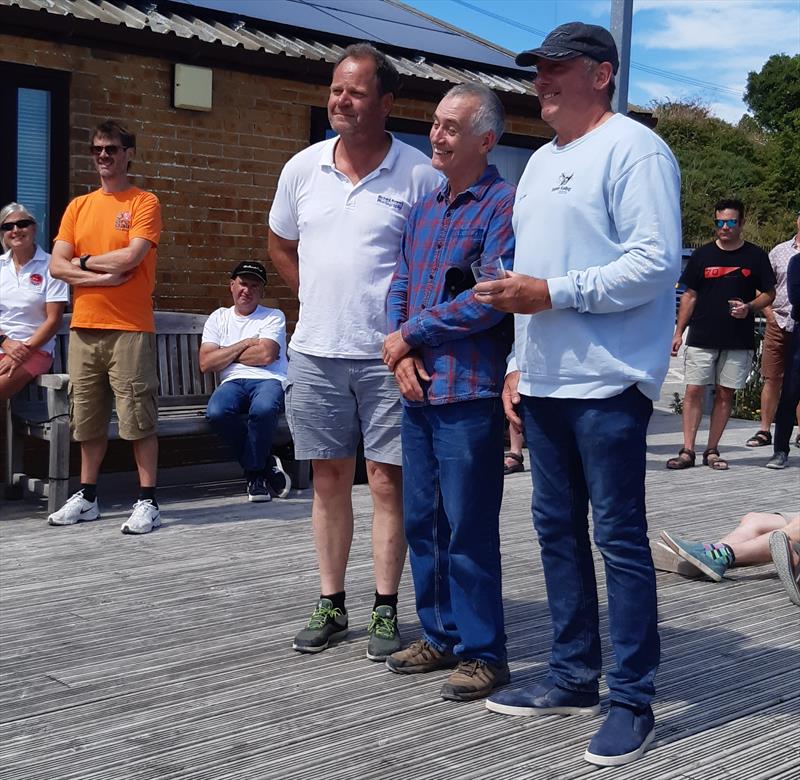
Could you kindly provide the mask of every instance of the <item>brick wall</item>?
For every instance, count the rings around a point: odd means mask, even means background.
[[[281,168],[288,158],[308,144],[310,129],[310,107],[326,105],[327,87],[217,68],[213,72],[213,111],[205,113],[171,108],[172,61],[0,34],[2,60],[71,72],[70,116],[70,197],[84,193],[97,186],[97,177],[86,150],[91,128],[106,116],[126,120],[137,133],[138,153],[132,169],[136,185],[155,192],[161,201],[165,227],[159,252],[156,303],[159,309],[207,312],[228,301],[225,273],[236,262],[246,259],[266,260],[266,219]],[[268,263],[270,275],[266,303],[284,310],[291,328],[297,317],[298,303]],[[429,122],[435,103],[400,99],[393,116]],[[509,116],[509,131],[529,135],[551,135],[540,121],[520,116]]]

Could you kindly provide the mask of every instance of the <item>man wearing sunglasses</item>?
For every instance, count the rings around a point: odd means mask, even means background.
[[[49,516],[50,525],[69,525],[98,518],[97,481],[107,446],[108,426],[114,401],[118,417],[120,438],[131,441],[140,481],[140,492],[132,512],[121,528],[123,533],[146,534],[162,523],[155,495],[158,456],[156,347],[152,297],[155,282],[156,252],[162,225],[157,196],[133,186],[128,173],[135,149],[135,135],[117,121],[107,120],[93,130],[89,150],[101,183],[99,189],[73,200],[67,207],[52,251],[51,274],[73,286],[74,305],[68,355],[73,435],[81,449],[81,488],[57,511]]]
[[[739,199],[724,199],[716,202],[714,222],[717,239],[697,249],[689,260],[680,280],[686,287],[680,304],[672,346],[672,355],[676,356],[682,344],[684,331],[689,327],[685,356],[685,374],[686,388],[682,418],[684,442],[679,454],[666,462],[667,469],[680,470],[695,466],[695,440],[702,416],[705,387],[710,384],[716,386],[710,421],[707,446],[702,456],[702,463],[714,470],[727,470],[729,464],[719,453],[718,446],[730,415],[736,389],[743,389],[751,369],[754,346],[754,314],[771,304],[775,296],[776,278],[767,254],[760,248],[742,238],[745,214],[744,204]]]

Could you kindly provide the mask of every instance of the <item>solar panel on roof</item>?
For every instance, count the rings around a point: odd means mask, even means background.
[[[298,28],[403,48],[422,55],[429,53],[437,57],[449,57],[469,62],[519,70],[511,57],[482,42],[408,9],[380,0],[173,0],[178,3]]]

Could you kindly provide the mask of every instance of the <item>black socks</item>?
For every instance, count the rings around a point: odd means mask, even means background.
[[[89,502],[93,502],[96,500],[97,484],[92,484],[82,483],[80,488],[83,493],[83,499]]]
[[[140,487],[139,495],[138,500],[150,500],[154,507],[158,508],[158,504],[156,500],[155,495],[156,487],[154,486],[152,487]]]

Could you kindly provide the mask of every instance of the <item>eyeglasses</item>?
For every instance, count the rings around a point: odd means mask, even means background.
[[[103,152],[109,156],[115,156],[120,151],[130,148],[130,147],[113,144],[107,145],[90,145],[90,151],[93,156],[100,156]]]
[[[738,223],[739,219],[716,219],[714,221],[716,228],[720,229],[726,226],[729,228],[735,227]]]
[[[34,220],[30,219],[21,219],[21,220],[5,222],[0,225],[0,231],[6,232],[11,230],[15,228],[22,229],[27,228],[32,225],[36,224]]]

